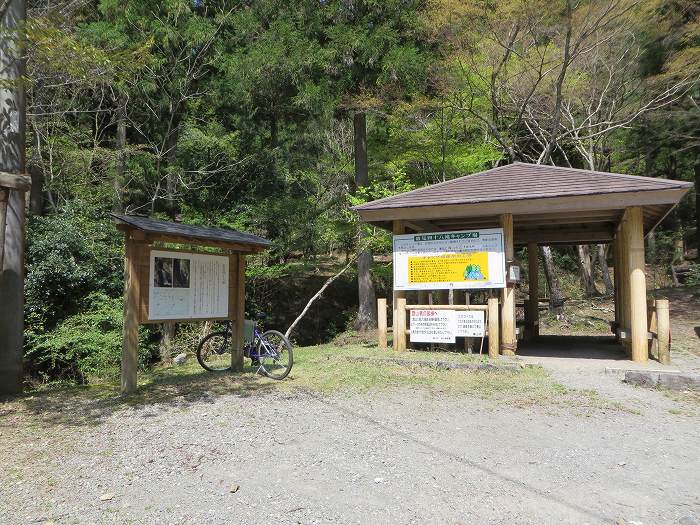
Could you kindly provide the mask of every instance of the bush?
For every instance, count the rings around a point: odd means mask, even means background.
[[[41,334],[35,334],[32,346],[25,355],[31,361],[30,370],[44,379],[65,379],[85,383],[91,378],[101,378],[116,375],[119,371],[122,343],[123,303],[122,299],[109,297],[101,292],[95,292],[86,297],[84,311],[71,316],[60,322],[54,330]],[[149,347],[145,329],[140,330],[140,349],[149,348],[149,351],[139,351],[141,369],[152,360],[153,350]]]
[[[28,339],[30,343],[35,334],[52,329],[66,317],[79,311],[85,297],[95,291],[100,291],[111,297],[119,297],[123,289],[123,258],[122,237],[107,216],[93,217],[81,213],[75,206],[57,214],[32,218],[28,230],[26,293],[25,311],[27,323]]]

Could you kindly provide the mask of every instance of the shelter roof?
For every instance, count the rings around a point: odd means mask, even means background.
[[[392,221],[403,220],[409,228],[415,231],[442,231],[497,226],[499,214],[510,213],[514,215],[515,243],[538,242],[551,244],[562,243],[609,242],[625,208],[632,206],[643,207],[645,234],[655,227],[689,190],[692,184],[688,182],[517,162],[507,165],[370,202],[354,207],[363,220],[391,230]]]

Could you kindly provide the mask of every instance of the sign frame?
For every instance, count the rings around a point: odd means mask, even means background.
[[[181,323],[212,321],[227,321],[232,319],[235,311],[238,274],[238,258],[236,254],[216,252],[206,252],[201,250],[172,248],[155,246],[143,246],[139,259],[139,323],[144,324]],[[153,268],[151,264],[153,252],[163,252],[177,254],[198,256],[207,255],[228,258],[227,309],[226,315],[218,316],[163,318],[152,318],[150,314],[151,288],[154,277],[152,273]]]
[[[428,232],[393,235],[393,276],[394,290],[408,291],[415,290],[466,289],[501,289],[507,287],[505,248],[503,228],[483,228],[485,229],[462,230],[442,232]],[[486,280],[463,280],[422,282],[410,282],[409,265],[412,264],[411,257],[415,260],[423,259],[429,265],[432,258],[436,265],[441,264],[446,267],[448,257],[464,258],[480,256],[482,262],[485,256],[479,254],[485,254],[487,265]],[[485,240],[481,245],[484,249],[477,251],[481,244],[473,239]],[[443,264],[440,258],[445,258]],[[417,243],[428,243],[421,245]]]

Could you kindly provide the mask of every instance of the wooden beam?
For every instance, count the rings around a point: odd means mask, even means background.
[[[234,304],[235,326],[235,337],[232,337],[232,343],[234,346],[231,353],[232,365],[231,367],[233,371],[242,371],[244,357],[243,353],[244,341],[245,301],[245,281],[246,259],[244,254],[236,253],[237,263],[236,290],[235,306]]]
[[[406,304],[405,307],[406,310],[420,309],[437,310],[448,310],[471,311],[486,311],[488,306],[484,305],[458,304],[410,304],[412,305]]]
[[[396,317],[397,323],[393,330],[394,344],[394,350],[399,352],[406,351],[406,335],[407,325],[406,318],[407,320],[406,311],[406,297],[397,297],[397,308]]]
[[[617,340],[617,329],[621,327],[621,322],[622,318],[621,313],[621,300],[620,295],[621,285],[620,281],[621,279],[621,271],[620,248],[621,242],[619,238],[619,233],[616,233],[613,245],[613,264],[614,302],[614,331]]]
[[[26,192],[31,188],[31,179],[29,176],[0,171],[0,187],[8,188],[19,191]]]
[[[529,287],[529,296],[527,305],[525,309],[526,316],[527,334],[528,339],[533,339],[539,336],[539,292],[538,263],[538,245],[535,243],[528,243],[528,265]]]
[[[417,232],[425,232],[438,231],[441,229],[430,221],[416,220],[411,220],[409,221],[405,221],[404,224],[407,227]]]
[[[515,309],[515,286],[507,284],[502,290],[501,315],[501,350],[504,355],[514,355],[517,348]],[[513,222],[513,217],[511,213],[506,213],[500,216],[501,227],[503,228],[503,234],[506,264],[506,267],[514,261]]]
[[[492,296],[487,299],[488,317],[488,342],[489,344],[488,349],[489,357],[493,359],[497,358],[499,355],[499,308],[498,299],[496,296]]]
[[[519,245],[531,243],[546,244],[544,245],[558,244],[597,243],[613,241],[615,228],[611,225],[608,227],[592,227],[588,228],[584,227],[567,229],[568,228],[552,229],[532,229],[528,230],[516,229],[514,233],[514,242]]]
[[[404,291],[393,289],[392,307],[393,313],[392,319],[393,335],[393,351],[400,351],[400,338],[398,334],[403,332],[406,327],[405,324],[405,310],[401,309],[403,313],[403,319],[404,323],[400,328],[402,329],[397,329],[399,321],[398,316],[399,309],[398,304],[400,299],[403,299],[405,305],[406,292]],[[405,233],[405,225],[403,221],[394,221],[392,227],[393,235],[399,235]],[[405,335],[404,337],[404,351],[405,349]]]
[[[670,326],[669,305],[669,301],[665,299],[658,299],[655,301],[656,321],[657,345],[659,362],[663,364],[671,364],[670,347]]]
[[[121,359],[121,395],[129,395],[135,392],[137,387],[138,351],[138,342],[140,284],[138,276],[138,263],[142,246],[140,242],[127,237],[125,249],[125,265],[124,274],[125,288],[124,292],[123,337]]]
[[[386,298],[378,298],[377,301],[378,327],[378,344],[379,348],[383,349],[387,349],[387,302]]]
[[[646,362],[648,358],[648,348],[646,336],[647,332],[647,310],[644,241],[642,211],[641,207],[631,207],[626,210],[625,214],[626,228],[628,227],[626,248],[629,261],[630,303],[630,316],[631,348],[632,360],[638,362]]]
[[[257,253],[268,249],[269,247],[265,246],[251,245],[237,243],[200,239],[178,236],[151,234],[146,233],[146,238],[151,242],[166,242],[176,244],[183,244],[203,246],[207,246],[225,249],[243,253]]]

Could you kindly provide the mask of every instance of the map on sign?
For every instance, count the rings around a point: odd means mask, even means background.
[[[225,256],[153,250],[150,257],[150,274],[148,320],[224,318],[228,316],[229,272],[229,259]]]
[[[488,229],[420,234],[395,235],[393,239],[394,286],[395,290],[501,288],[505,287],[505,261],[503,243],[503,230],[499,228]]]

